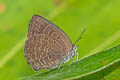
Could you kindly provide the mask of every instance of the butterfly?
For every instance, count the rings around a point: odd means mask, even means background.
[[[76,42],[78,42],[81,38],[81,36],[78,39],[73,45],[71,41],[69,38],[66,33],[54,24],[48,20],[44,18],[43,17],[38,15],[34,15],[31,20],[29,26],[28,30],[27,39],[25,43],[24,52],[25,58],[27,59],[27,63],[31,66],[32,66],[33,69],[37,71],[40,69],[50,69],[58,67],[60,64],[64,62],[64,63],[67,62],[75,56],[77,56],[78,52],[77,51],[77,46],[75,46]],[[85,30],[82,30],[84,31],[80,34],[82,35],[83,34]]]

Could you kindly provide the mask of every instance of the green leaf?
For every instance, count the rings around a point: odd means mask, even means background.
[[[35,75],[23,78],[23,80],[40,80],[38,79],[42,80],[44,79],[45,80],[58,80],[63,79],[67,80],[74,79],[89,80],[97,80],[103,78],[108,74],[115,70],[115,69],[119,68],[120,64],[119,66],[120,56],[120,45],[119,45],[117,46],[116,46],[110,49],[103,51],[87,57],[72,64],[70,64],[66,66],[61,67],[58,71],[58,69],[54,69],[43,73],[39,73]]]

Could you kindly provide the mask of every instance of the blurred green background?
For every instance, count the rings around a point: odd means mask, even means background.
[[[24,57],[24,45],[26,38],[28,27],[29,22],[32,16],[35,14],[42,16],[48,19],[58,26],[67,33],[71,40],[72,40],[73,44],[79,36],[83,28],[86,28],[86,31],[82,38],[79,42],[80,45],[78,49],[79,55],[79,59],[92,54],[111,47],[120,43],[120,0],[0,0],[0,80],[14,80],[22,78],[26,76],[29,76],[36,73],[39,73],[32,70],[32,69],[27,63],[25,58]],[[120,73],[120,71],[119,71],[112,73],[115,74]],[[46,70],[40,70],[39,72],[42,72]]]

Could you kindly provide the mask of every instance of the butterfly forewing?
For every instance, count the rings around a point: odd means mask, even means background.
[[[28,32],[27,38],[28,38],[25,44],[25,49],[24,47],[25,55],[25,56],[27,60],[27,62],[31,65],[33,69],[38,70],[44,68],[51,68],[61,63],[62,60],[63,62],[63,58],[67,56],[70,51],[72,51],[72,43],[68,36],[59,28],[55,25],[49,21],[42,17],[37,15],[33,16],[30,22]]]

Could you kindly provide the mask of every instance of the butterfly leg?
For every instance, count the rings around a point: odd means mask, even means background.
[[[74,63],[74,59],[72,57],[72,63]]]
[[[77,52],[76,51],[75,56],[76,61],[78,61],[78,59],[79,53]]]
[[[58,70],[59,70],[63,62],[62,60],[61,62],[58,66]]]

